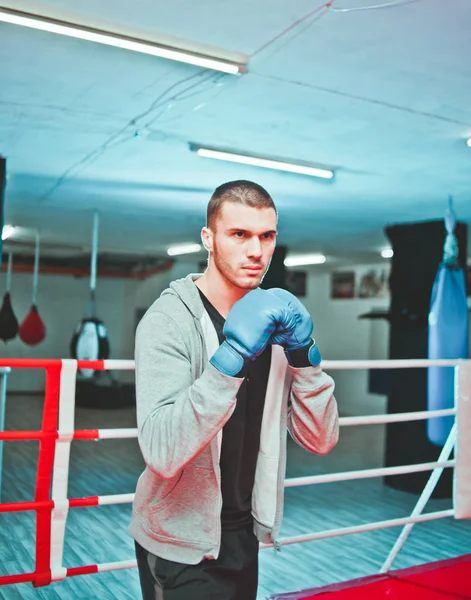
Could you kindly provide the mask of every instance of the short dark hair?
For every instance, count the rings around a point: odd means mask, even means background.
[[[273,200],[267,191],[260,185],[250,181],[244,180],[237,180],[224,183],[216,188],[212,195],[207,208],[207,226],[213,229],[215,221],[224,202],[233,202],[260,209],[265,208],[273,208],[277,212]]]

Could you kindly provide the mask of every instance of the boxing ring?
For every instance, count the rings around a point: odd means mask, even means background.
[[[287,593],[276,598],[318,598],[325,595],[348,599],[359,598],[415,598],[471,598],[471,585],[464,573],[471,570],[471,556],[419,567],[414,570],[392,571],[393,563],[415,524],[446,518],[471,518],[471,360],[415,360],[358,361],[323,361],[322,366],[325,371],[353,369],[453,367],[455,374],[455,408],[441,410],[340,418],[340,427],[380,424],[454,416],[454,424],[436,462],[352,471],[286,479],[285,488],[430,471],[430,477],[411,514],[398,518],[282,538],[278,541],[281,546],[396,527],[402,528],[378,575],[370,578],[303,592]],[[123,561],[65,567],[63,561],[66,527],[69,510],[84,507],[131,503],[134,493],[69,498],[67,494],[71,445],[74,440],[92,440],[137,438],[137,428],[76,430],[74,426],[76,382],[77,371],[82,369],[105,370],[134,370],[134,361],[116,360],[97,361],[12,359],[1,359],[0,365],[0,491],[2,464],[2,444],[9,441],[37,440],[40,444],[34,500],[27,502],[0,503],[0,513],[34,511],[36,515],[35,571],[0,576],[0,586],[29,582],[35,587],[44,587],[75,576],[137,567],[135,558]],[[7,377],[12,369],[43,369],[46,375],[45,395],[41,429],[37,431],[4,431],[4,420]],[[454,469],[454,502],[453,509],[422,513],[442,473],[445,468]],[[428,587],[427,596],[421,596],[414,581],[425,578],[435,581],[433,590]],[[261,549],[273,548],[272,544],[260,544]],[[446,573],[445,584],[439,576],[440,571]],[[455,459],[449,459],[454,449]]]

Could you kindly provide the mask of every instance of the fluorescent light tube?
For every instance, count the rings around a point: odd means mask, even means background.
[[[146,54],[190,64],[231,74],[237,74],[245,71],[245,65],[219,59],[188,51],[116,34],[96,29],[21,12],[5,9],[0,9],[0,21],[41,30],[53,33],[99,43]]]
[[[326,257],[322,254],[307,254],[305,255],[291,256],[284,258],[284,264],[286,267],[290,267],[306,265],[318,264],[322,264],[326,262]]]
[[[11,225],[4,225],[2,231],[2,240],[4,240],[8,238],[13,235],[15,231],[15,227]]]
[[[172,246],[167,249],[168,256],[174,256],[199,252],[201,249],[201,245],[197,244],[184,244]]]
[[[384,258],[389,258],[393,257],[394,253],[392,249],[390,248],[386,248],[381,251],[381,256]]]
[[[471,138],[466,141],[468,142],[466,142],[468,147],[471,147]]]
[[[190,149],[196,151],[199,156],[254,166],[283,171],[327,179],[332,179],[334,175],[333,171],[324,168],[295,164],[282,161],[268,159],[245,155],[235,153],[195,146],[190,144]]]

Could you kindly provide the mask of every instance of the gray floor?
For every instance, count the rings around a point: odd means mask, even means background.
[[[261,551],[259,598],[267,598],[273,594],[304,589],[377,573],[399,533],[399,528],[385,530],[283,547],[280,554],[270,549]],[[409,515],[416,501],[416,496],[385,487],[377,478],[369,480],[292,488],[286,489],[286,504],[282,535],[288,536]],[[72,444],[69,497],[133,492],[143,464],[136,440],[105,440],[99,442],[77,441]],[[68,567],[134,558],[132,542],[126,532],[130,511],[129,505],[71,509],[68,522],[64,563]],[[343,427],[340,442],[333,452],[324,458],[311,455],[289,440],[287,477],[381,466],[384,431],[383,426]],[[136,569],[76,577],[36,590],[29,584],[1,587],[1,599],[140,599],[140,593]],[[449,519],[416,526],[393,567],[400,568],[471,553],[471,523]],[[34,570],[35,517],[33,513],[0,514],[0,576]],[[2,502],[33,500],[39,443],[35,442],[5,442],[4,454]],[[10,395],[7,404],[6,429],[35,429],[41,426],[42,399],[38,396],[22,396]],[[134,409],[98,410],[78,408],[76,412],[76,428],[135,427]],[[451,509],[451,500],[431,500],[426,511]]]

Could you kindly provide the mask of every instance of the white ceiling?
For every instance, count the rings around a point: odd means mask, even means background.
[[[471,136],[471,1],[418,0],[387,8],[341,12],[322,10],[261,50],[267,43],[320,4],[306,0],[176,0],[170,1],[129,0],[0,0],[3,6],[149,39],[176,38],[190,47],[214,46],[248,59],[248,73],[234,77],[175,62],[0,22],[0,153],[7,158],[6,222],[41,232],[43,242],[90,244],[93,209],[101,212],[100,240],[103,249],[163,253],[168,244],[198,241],[209,195],[218,184],[231,179],[249,178],[267,187],[280,211],[280,243],[288,245],[290,252],[321,251],[333,258],[376,259],[378,250],[387,244],[383,227],[391,223],[442,218],[451,193],[458,218],[471,223],[471,150],[464,141]],[[337,174],[332,182],[205,159],[189,151],[189,142],[332,166]],[[335,0],[335,9],[372,6],[373,0]]]

